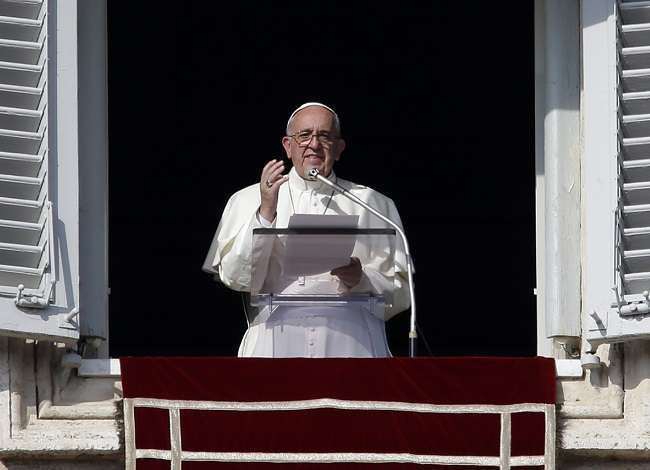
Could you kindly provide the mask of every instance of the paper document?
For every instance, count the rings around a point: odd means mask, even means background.
[[[304,214],[295,214],[290,216],[288,224],[288,228],[349,228],[356,229],[358,225],[359,215],[326,215]]]
[[[282,264],[284,276],[309,276],[328,272],[335,268],[349,264],[356,241],[356,235],[348,234],[335,235],[331,234],[290,234],[287,235],[285,256]],[[295,214],[290,217],[288,228],[357,228],[359,216],[353,215],[327,215]]]

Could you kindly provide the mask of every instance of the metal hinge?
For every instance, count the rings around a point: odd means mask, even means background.
[[[641,294],[645,299],[638,302],[623,303],[617,287],[612,287],[615,293],[617,305],[617,310],[620,316],[639,315],[646,314],[650,313],[650,292],[645,291]]]
[[[16,306],[20,307],[29,308],[44,308],[48,306],[50,301],[50,297],[55,280],[50,280],[47,284],[47,286],[43,296],[41,297],[33,295],[31,296],[23,296],[23,291],[25,287],[22,283],[18,287],[18,291],[16,296],[15,301]]]

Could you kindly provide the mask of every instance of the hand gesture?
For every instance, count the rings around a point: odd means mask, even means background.
[[[337,276],[344,285],[349,288],[352,288],[357,285],[361,281],[362,273],[362,267],[360,261],[357,257],[351,257],[349,264],[344,266],[338,267],[332,270],[330,274]]]
[[[276,215],[279,189],[281,185],[285,183],[288,179],[288,175],[282,175],[284,168],[284,162],[281,160],[273,159],[266,164],[262,171],[260,181],[260,190],[261,202],[259,211],[261,216],[268,221],[273,221]]]

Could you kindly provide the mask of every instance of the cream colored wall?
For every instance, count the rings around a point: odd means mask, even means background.
[[[0,461],[0,470],[124,470],[124,463],[120,461],[110,460],[104,460],[98,459],[92,460],[86,459],[71,459],[54,461],[52,460],[30,460],[29,462],[17,460]]]
[[[76,372],[59,367],[66,348],[48,343],[34,343],[15,338],[0,337],[0,460],[7,469],[66,469],[123,468],[123,441],[121,415],[121,385],[117,377],[79,377]],[[558,428],[557,439],[560,469],[650,468],[650,341],[637,341],[611,347],[603,344],[598,351],[604,367],[588,371],[580,378],[558,380]],[[34,392],[38,385],[38,399]]]
[[[60,345],[44,342],[37,343],[17,338],[0,337],[0,462],[25,463],[25,468],[42,468],[33,463],[35,459],[59,461],[63,459],[99,459],[103,461],[118,461],[122,459],[121,402],[121,385],[118,377],[90,378],[80,377],[75,370],[65,366],[66,348]]]
[[[576,459],[578,463],[566,461],[560,468],[585,468],[584,463],[593,459],[595,466],[602,457],[607,461],[616,459],[632,464],[637,461],[643,461],[646,468],[650,468],[650,341],[639,340],[623,344],[600,346],[597,352],[603,362],[603,367],[586,371],[582,379],[558,380],[558,445],[560,457]],[[588,468],[615,468],[594,466]]]

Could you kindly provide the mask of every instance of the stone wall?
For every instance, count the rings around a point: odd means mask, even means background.
[[[109,470],[124,468],[121,404],[121,385],[117,377],[83,377],[65,365],[66,350],[63,345],[12,338],[0,337],[0,469],[23,470],[104,469]],[[650,469],[650,341],[634,341],[623,345],[601,346],[597,352],[602,361],[603,367],[586,371],[582,377],[558,380],[558,421],[557,426],[558,468],[570,470],[633,470]]]
[[[119,381],[112,377],[99,377],[89,378],[79,376],[69,360],[71,352],[67,351],[64,345],[13,338],[0,337],[0,459],[7,468],[111,468],[122,459],[121,402],[121,390]],[[98,461],[99,466],[89,467],[90,462]],[[42,466],[51,459],[51,466]]]
[[[602,345],[597,352],[603,363],[601,368],[587,370],[582,379],[558,380],[558,434],[557,438],[561,468],[574,469],[598,468],[608,469],[639,468],[650,469],[650,341],[639,340],[611,346]]]
[[[0,461],[0,470],[94,470],[124,470],[124,460],[91,459],[85,458],[62,460],[51,460],[45,459],[25,459]]]

